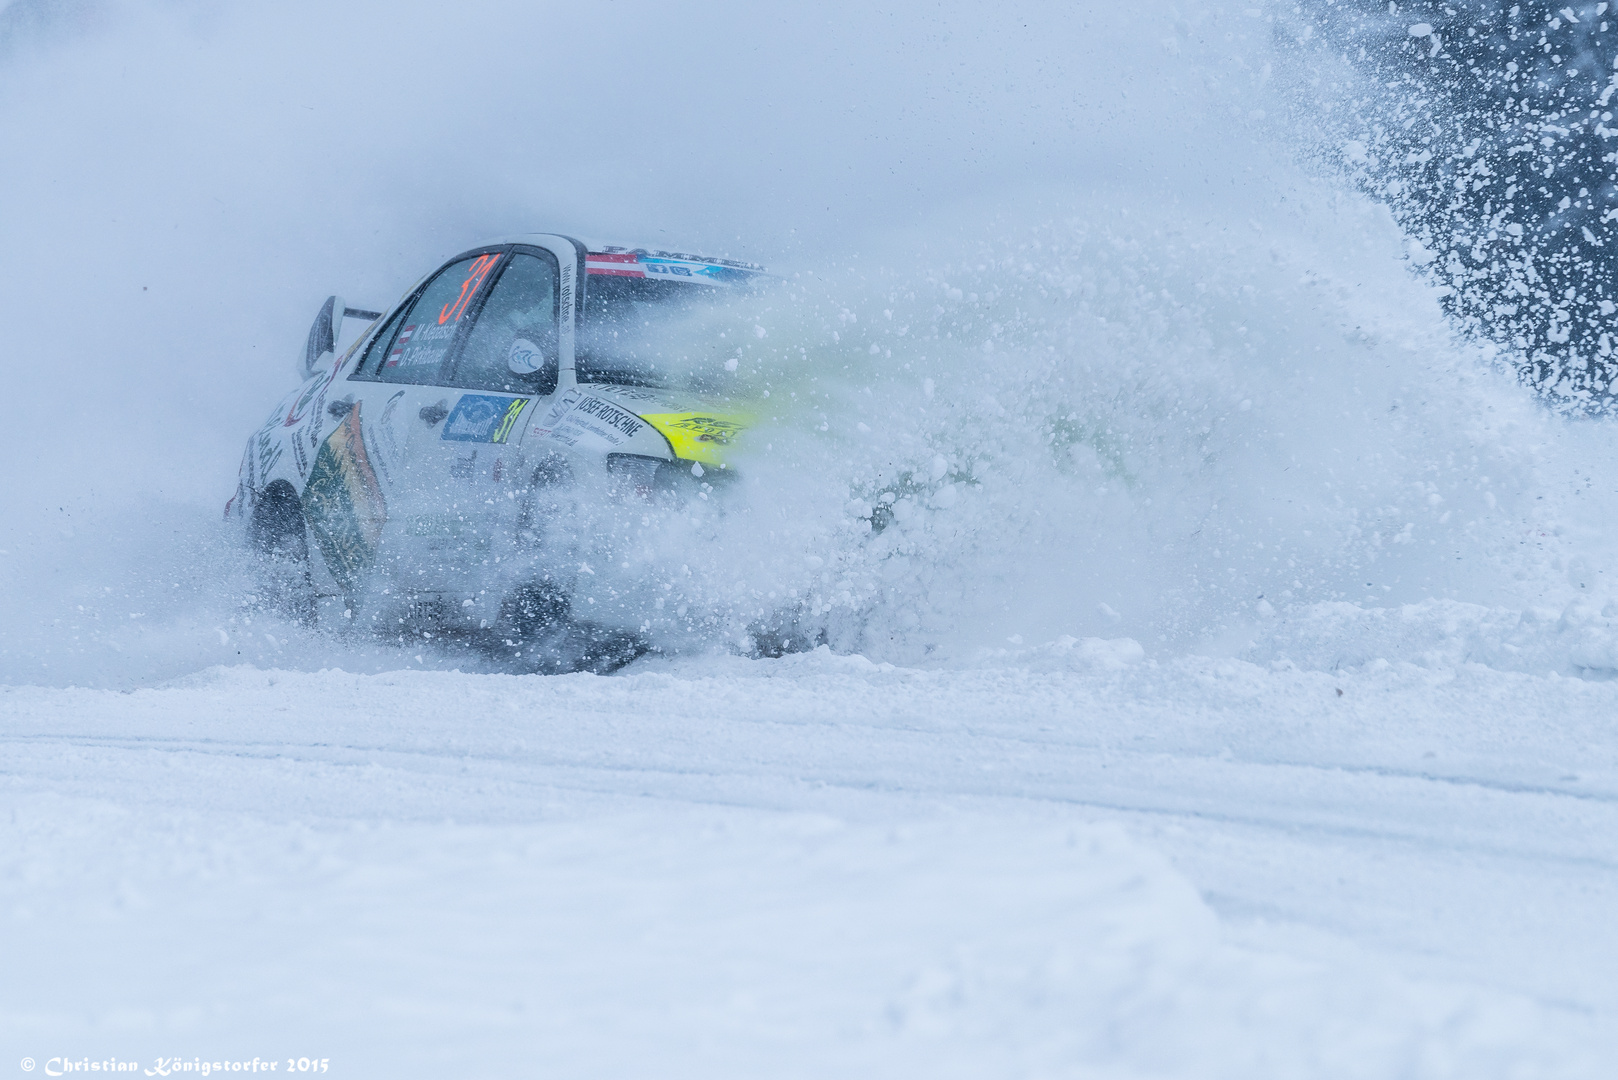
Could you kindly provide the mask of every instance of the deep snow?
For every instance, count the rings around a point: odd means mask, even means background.
[[[327,1057],[341,1075],[658,1075],[1599,1076],[1617,1055],[1613,718],[1618,658],[1612,427],[1544,411],[1488,348],[1457,342],[1387,210],[1310,169],[1309,83],[1266,10],[660,9],[455,10],[424,5],[36,4],[0,9],[1,289],[19,312],[0,347],[11,395],[0,525],[0,1047],[14,1059]],[[287,627],[254,608],[247,568],[216,523],[246,435],[287,388],[308,318],[329,290],[380,307],[437,259],[489,235],[537,226],[730,254],[777,268],[782,288],[721,312],[739,393],[772,392],[729,531],[711,548],[661,552],[687,603],[713,618],[674,654],[613,677],[513,677],[430,640],[403,646]],[[839,654],[741,660],[738,626],[790,597],[835,622]],[[901,494],[893,526],[873,542],[859,522],[885,490]]]

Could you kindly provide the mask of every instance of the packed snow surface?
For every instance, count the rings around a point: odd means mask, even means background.
[[[15,1061],[327,1061],[330,1075],[1379,1077],[1606,1076],[1618,1055],[1618,597],[1613,425],[1554,414],[1515,383],[1508,355],[1457,338],[1394,215],[1315,163],[1309,68],[1264,8],[1213,3],[1192,11],[674,8],[461,11],[424,4],[224,6],[16,0],[0,17],[0,291],[16,311],[0,347],[14,407],[0,433],[0,917],[0,1048]],[[540,228],[759,260],[779,274],[776,288],[721,308],[700,331],[725,392],[759,405],[722,533],[649,552],[648,584],[673,596],[687,635],[613,677],[515,675],[450,643],[287,626],[256,603],[251,566],[218,521],[245,439],[286,391],[308,321],[328,291],[381,308],[439,261],[490,236]],[[785,605],[825,621],[830,648],[753,660],[749,622]]]
[[[11,977],[0,990],[5,1041],[20,1052],[121,1057],[319,1055],[344,1074],[776,1075],[1594,1076],[1618,1054],[1611,961],[1618,943],[1618,759],[1607,736],[1618,684],[1464,667],[1438,672],[1401,663],[1336,675],[1193,658],[1152,663],[1124,642],[1069,642],[952,671],[904,669],[830,654],[649,669],[616,678],[217,669],[156,690],[4,690],[7,836],[0,878]]]

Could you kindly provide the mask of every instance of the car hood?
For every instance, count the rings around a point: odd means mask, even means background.
[[[581,384],[579,389],[591,395],[607,399],[643,419],[666,438],[676,458],[711,465],[727,466],[738,436],[756,422],[755,414],[737,403],[659,388],[600,384]]]

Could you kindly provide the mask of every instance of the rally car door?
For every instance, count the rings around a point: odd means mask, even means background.
[[[575,278],[576,260],[572,243],[556,237],[566,262],[548,244],[508,245],[467,253],[432,276],[393,312],[367,344],[327,409],[333,425],[310,472],[303,500],[317,546],[337,583],[351,593],[365,580],[391,591],[465,592],[488,561],[498,561],[518,500],[502,496],[522,475],[516,435],[533,402],[554,392],[560,367],[563,321],[570,332],[573,304],[561,305],[563,278]]]

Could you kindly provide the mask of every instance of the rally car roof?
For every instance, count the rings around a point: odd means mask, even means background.
[[[766,272],[764,267],[754,263],[650,247],[637,247],[586,240],[586,274],[593,277],[618,277],[663,280],[694,284],[729,285],[761,280]],[[519,234],[492,240],[491,244],[524,243],[532,234]]]

